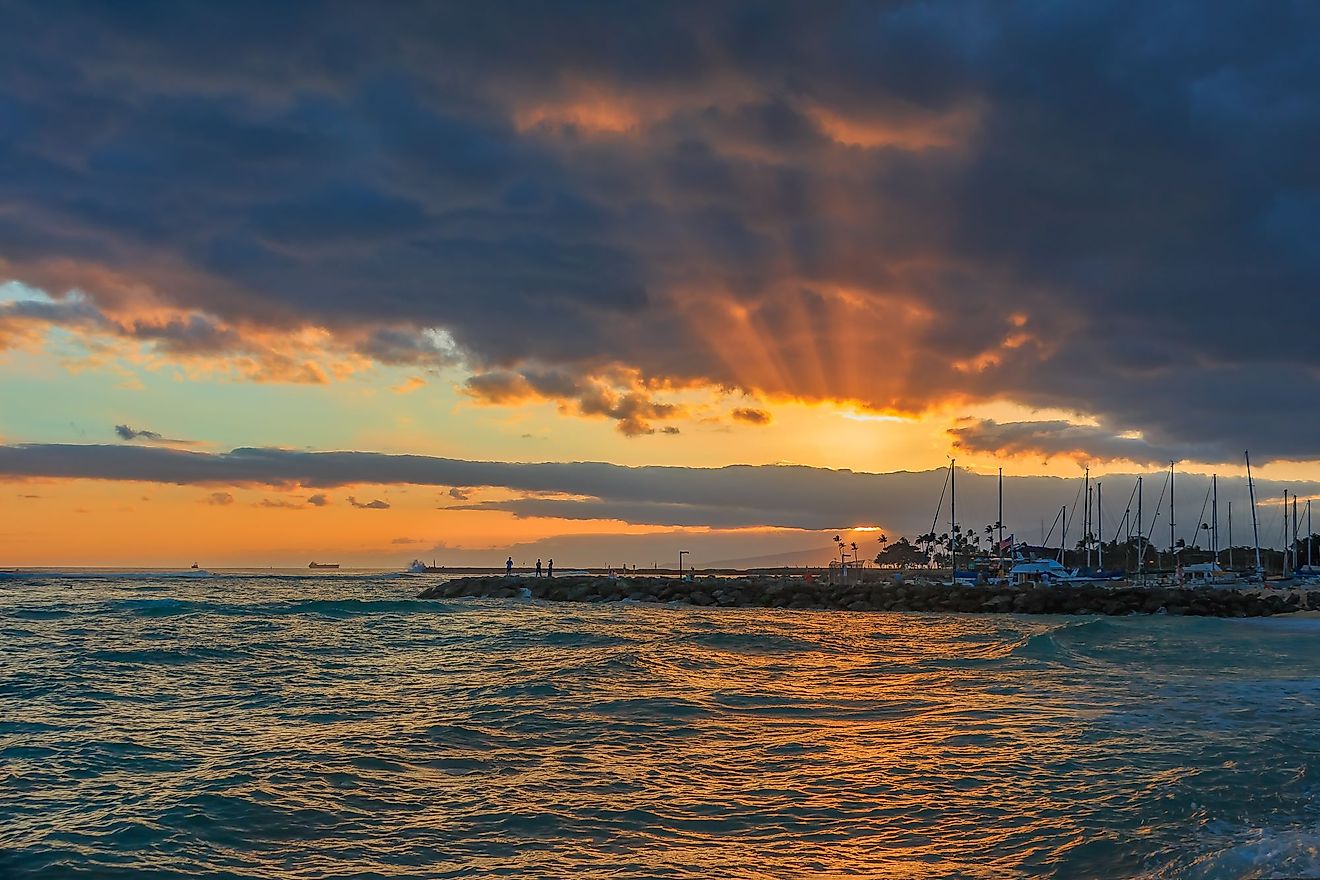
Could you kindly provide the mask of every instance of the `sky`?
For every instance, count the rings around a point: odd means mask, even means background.
[[[831,553],[835,533],[866,543],[929,529],[951,456],[962,470],[968,521],[994,521],[996,470],[1005,470],[1006,525],[1028,536],[1075,498],[1084,466],[1106,483],[1105,528],[1119,529],[1137,474],[1154,499],[1173,460],[1177,503],[1199,509],[1213,472],[1246,534],[1245,449],[1260,478],[1261,518],[1281,534],[1281,490],[1315,495],[1319,473],[1320,178],[1313,154],[1320,132],[1320,9],[1313,4],[984,2],[736,3],[55,4],[0,2],[0,565],[400,565],[417,556],[458,565],[555,557],[560,565],[651,564],[688,549],[698,564]],[[1174,516],[1191,541],[1198,517]]]

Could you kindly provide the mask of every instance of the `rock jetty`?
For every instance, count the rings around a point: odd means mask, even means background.
[[[593,603],[626,600],[651,603],[677,603],[702,606],[867,611],[1119,615],[1164,613],[1171,615],[1226,617],[1259,617],[1320,608],[1320,591],[1283,595],[1225,589],[1194,589],[1150,586],[1090,584],[1021,587],[957,585],[879,580],[844,585],[793,577],[753,576],[738,578],[698,578],[689,582],[671,578],[580,576],[546,578],[517,576],[459,578],[428,587],[418,598],[443,599],[470,597],[509,598],[525,596],[548,601]]]

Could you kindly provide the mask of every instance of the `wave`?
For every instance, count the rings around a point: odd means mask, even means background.
[[[86,655],[86,659],[98,662],[134,665],[179,665],[218,660],[228,660],[244,656],[244,652],[198,646],[184,649],[164,648],[112,650],[104,649],[90,652]]]
[[[263,617],[307,614],[325,617],[349,617],[380,614],[446,613],[452,610],[448,605],[432,601],[405,599],[313,599],[275,603],[227,603],[162,597],[123,599],[109,603],[110,611],[123,611],[147,617],[210,613],[228,616],[242,616]]]
[[[166,597],[160,598],[143,598],[118,600],[109,604],[113,610],[122,610],[142,616],[150,617],[192,613],[203,609],[207,604]]]
[[[71,617],[74,613],[65,609],[53,608],[26,608],[20,607],[11,612],[12,616],[20,619],[39,620],[59,619]]]
[[[698,646],[737,653],[781,655],[798,652],[815,652],[828,650],[823,644],[791,636],[752,631],[739,632],[727,631],[718,631],[706,633],[696,634],[685,640]]]
[[[1069,620],[1047,630],[1029,635],[1013,647],[1009,654],[1015,657],[1038,660],[1054,661],[1063,659],[1092,644],[1101,645],[1114,633],[1116,626],[1110,618],[1096,616]]]
[[[1194,858],[1188,863],[1176,863],[1152,875],[1156,877],[1202,878],[1239,877],[1245,878],[1268,877],[1320,877],[1320,828],[1299,827],[1286,829],[1257,828],[1241,832],[1236,839],[1217,849]]]
[[[325,600],[314,599],[282,604],[244,607],[265,613],[276,614],[313,614],[335,617],[343,617],[378,614],[415,613],[428,614],[447,613],[453,610],[450,606],[435,601],[410,599],[388,600],[341,599]]]

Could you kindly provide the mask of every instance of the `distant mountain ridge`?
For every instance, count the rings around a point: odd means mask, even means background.
[[[721,560],[699,563],[698,567],[713,568],[729,568],[744,569],[778,567],[827,566],[837,555],[837,550],[833,545],[823,547],[789,551],[781,553]]]

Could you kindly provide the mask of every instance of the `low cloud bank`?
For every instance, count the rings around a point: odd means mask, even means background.
[[[0,478],[65,478],[147,482],[216,487],[256,486],[283,489],[325,489],[358,485],[404,485],[492,487],[536,497],[453,505],[452,510],[505,512],[524,517],[617,521],[657,526],[825,530],[867,526],[883,527],[891,536],[947,529],[948,505],[935,517],[947,475],[944,470],[879,474],[801,466],[735,465],[716,468],[644,466],[632,467],[597,462],[513,463],[354,451],[322,452],[249,448],[213,453],[155,447],[58,444],[0,445]],[[1036,540],[1048,532],[1061,507],[1068,507],[1070,522],[1080,522],[1081,476],[1073,479],[1034,476],[1005,478],[1005,522],[1022,539]],[[997,489],[995,476],[959,472],[957,483],[958,518],[965,528],[981,531],[996,518]],[[1209,476],[1179,473],[1175,483],[1178,536],[1190,540],[1209,515],[1206,499]],[[1277,500],[1285,487],[1304,496],[1320,493],[1320,483],[1257,481],[1263,543],[1278,543]],[[1103,530],[1109,539],[1119,531],[1135,485],[1135,475],[1111,475],[1101,478],[1104,503]],[[1168,501],[1163,473],[1156,472],[1144,478],[1145,526],[1159,542],[1167,541]],[[1238,543],[1249,535],[1250,519],[1245,479],[1235,476],[1219,478],[1221,526],[1226,526],[1227,502],[1234,503]],[[388,501],[348,499],[359,508],[387,509]]]

